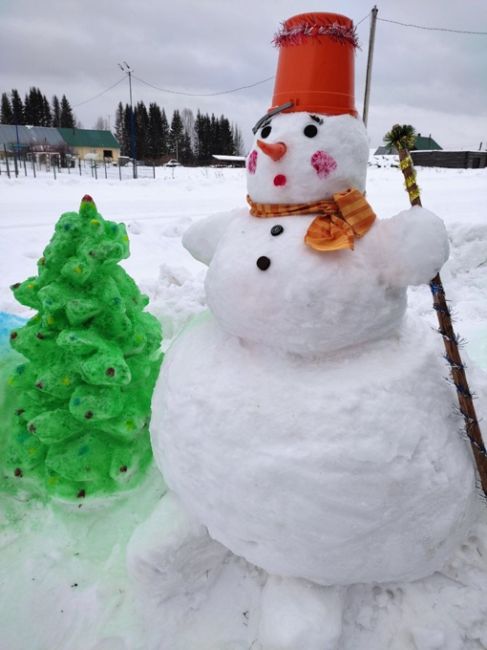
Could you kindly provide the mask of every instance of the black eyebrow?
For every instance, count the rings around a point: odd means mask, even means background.
[[[316,122],[321,125],[323,124],[323,119],[319,117],[316,115],[310,115],[309,117]]]
[[[260,128],[264,125],[269,125],[272,117],[273,116],[291,107],[295,104],[291,101],[289,101],[268,111],[267,114],[260,118],[253,128],[252,131],[255,135]]]

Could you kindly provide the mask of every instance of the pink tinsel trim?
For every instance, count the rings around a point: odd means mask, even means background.
[[[308,38],[312,37],[327,36],[341,43],[350,43],[354,48],[358,47],[358,38],[353,26],[346,27],[337,23],[332,23],[328,25],[322,25],[310,23],[303,23],[287,30],[283,25],[279,32],[274,36],[273,43],[276,47],[301,44]]]

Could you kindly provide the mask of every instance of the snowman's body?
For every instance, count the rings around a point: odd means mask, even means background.
[[[407,285],[428,282],[449,256],[445,228],[437,217],[418,207],[374,224],[353,250],[318,252],[305,245],[304,236],[313,216],[255,218],[246,211],[194,224],[183,241],[195,257],[210,264],[205,287],[212,316],[199,320],[182,333],[168,354],[153,399],[152,435],[155,457],[169,485],[188,512],[222,545],[272,574],[330,585],[417,579],[439,569],[468,530],[475,508],[475,476],[471,453],[458,431],[462,422],[454,413],[454,393],[446,381],[439,337],[426,325],[405,320]],[[254,201],[274,204],[326,199],[353,186],[364,191],[368,144],[363,124],[351,116],[326,117],[295,113],[279,115],[262,127],[248,162],[248,192]],[[306,647],[326,647],[306,641]]]
[[[464,536],[469,517],[474,481],[470,454],[457,432],[459,423],[452,413],[452,401],[437,347],[432,344],[427,327],[404,326],[396,336],[325,358],[305,361],[226,334],[210,315],[188,329],[173,347],[155,397],[154,450],[167,481],[196,519],[206,525],[212,538],[272,574],[305,578],[324,585],[409,580],[425,576],[440,568]]]

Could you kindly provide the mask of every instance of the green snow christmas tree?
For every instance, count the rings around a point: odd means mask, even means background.
[[[11,346],[26,359],[15,369],[7,384],[9,413],[0,426],[0,459],[3,488],[12,491],[22,489],[67,499],[75,499],[112,494],[136,485],[142,478],[152,458],[149,435],[151,397],[162,359],[160,348],[162,337],[159,321],[143,309],[149,302],[118,262],[129,256],[129,243],[124,225],[104,220],[90,196],[84,196],[79,212],[64,213],[56,225],[54,234],[38,264],[38,275],[12,287],[17,301],[39,311],[25,326],[11,332]]]

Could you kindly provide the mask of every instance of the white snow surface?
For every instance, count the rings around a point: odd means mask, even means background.
[[[300,622],[293,607],[297,599],[313,595],[281,589],[262,571],[234,555],[213,553],[206,586],[197,562],[186,565],[180,575],[180,588],[171,599],[141,602],[126,574],[125,546],[135,528],[157,504],[166,487],[155,471],[131,498],[80,513],[59,504],[43,508],[29,503],[1,504],[3,526],[0,532],[0,650],[157,650],[258,650],[269,629],[259,624],[262,611],[272,609],[265,621],[284,621],[298,631]],[[27,317],[31,312],[15,302],[7,286],[36,273],[36,265],[61,213],[76,209],[83,194],[92,194],[104,218],[127,223],[133,255],[123,264],[151,299],[150,308],[163,322],[166,347],[191,317],[205,310],[204,287],[205,267],[191,258],[181,245],[181,236],[189,225],[215,212],[245,207],[245,170],[177,169],[173,178],[163,172],[156,180],[108,181],[73,177],[8,180],[0,176],[0,258],[1,262],[0,309]],[[487,646],[487,519],[484,505],[472,529],[451,553],[444,567],[434,575],[411,582],[361,583],[349,586],[344,596],[340,650],[478,650]],[[467,338],[467,350],[473,362],[487,369],[487,187],[485,170],[417,169],[424,205],[445,219],[450,243],[450,257],[441,274],[455,313],[457,331]],[[399,170],[374,160],[368,172],[367,198],[380,217],[388,217],[409,207]],[[429,288],[421,286],[409,289],[409,312],[429,326],[436,327]],[[485,416],[484,380],[471,366],[468,370],[473,391],[480,393],[476,405]],[[336,636],[336,620],[326,619],[321,638]],[[435,360],[426,372],[426,382],[435,366],[446,376],[448,368]],[[438,417],[454,417],[454,403],[444,406]],[[200,581],[192,589],[191,575],[197,575]],[[441,341],[434,345],[441,360]],[[447,452],[438,444],[439,458]],[[379,366],[377,382],[385,370]],[[432,354],[429,342],[422,342]]]

